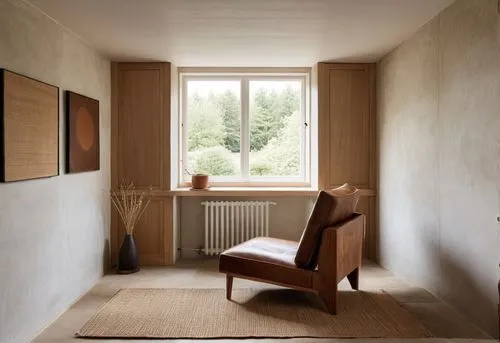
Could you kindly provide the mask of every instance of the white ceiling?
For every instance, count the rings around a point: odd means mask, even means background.
[[[454,0],[28,0],[36,7],[69,29],[110,58],[117,61],[156,60],[169,61],[179,66],[310,66],[317,62],[331,60],[339,61],[370,62],[376,61],[403,41],[451,3]]]

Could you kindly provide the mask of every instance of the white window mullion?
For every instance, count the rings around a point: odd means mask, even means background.
[[[188,116],[187,114],[188,110],[187,106],[188,102],[188,84],[187,79],[181,76],[182,81],[181,82],[181,110],[182,118],[180,122],[180,134],[179,141],[182,142],[181,151],[181,160],[179,174],[180,178],[179,179],[185,181],[188,168]]]
[[[308,124],[305,128],[303,148],[304,149],[302,155],[303,163],[301,160],[301,167],[304,171],[303,172],[303,177],[306,182],[311,182],[311,141],[312,137],[311,124],[311,101],[310,80],[310,76],[306,75],[303,81],[302,94],[302,100],[304,104],[303,114],[304,122]]]
[[[249,161],[250,143],[249,106],[249,81],[246,77],[241,80],[241,121],[240,144],[240,156],[241,176],[244,181],[249,181]]]
[[[306,157],[307,151],[306,143],[308,138],[309,126],[309,122],[306,116],[306,108],[308,105],[306,93],[306,82],[305,77],[301,81],[301,109],[300,107],[301,115],[301,120],[302,130],[300,131],[301,135],[300,140],[301,145],[300,150],[301,148],[300,159],[300,174],[303,179],[307,179],[305,166],[306,164]]]

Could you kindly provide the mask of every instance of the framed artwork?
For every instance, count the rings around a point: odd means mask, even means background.
[[[59,138],[59,88],[0,68],[0,182],[9,182],[55,176],[59,175],[59,158],[58,154]]]
[[[99,127],[99,101],[70,91],[66,91],[65,105],[66,109],[66,169],[67,173],[74,173],[99,170],[100,166]]]

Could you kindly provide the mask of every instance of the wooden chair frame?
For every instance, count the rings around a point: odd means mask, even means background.
[[[338,299],[338,294],[337,287],[339,282],[346,277],[347,277],[352,289],[359,290],[359,271],[362,261],[362,254],[365,225],[365,216],[361,214],[355,214],[351,219],[338,225],[325,229],[322,234],[322,239],[320,245],[317,269],[309,271],[303,270],[311,273],[311,281],[309,286],[305,287],[297,285],[292,282],[288,283],[277,282],[274,280],[265,279],[247,275],[243,271],[237,273],[228,271],[220,270],[226,274],[226,296],[229,301],[231,298],[233,279],[234,277],[258,281],[315,293],[322,299],[329,313],[336,314]],[[287,272],[285,266],[283,272]]]

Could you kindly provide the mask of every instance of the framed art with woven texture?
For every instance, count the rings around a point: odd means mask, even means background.
[[[59,139],[59,88],[42,82],[4,69],[0,69],[0,182],[10,182],[54,176],[59,175],[59,157],[58,153]]]

